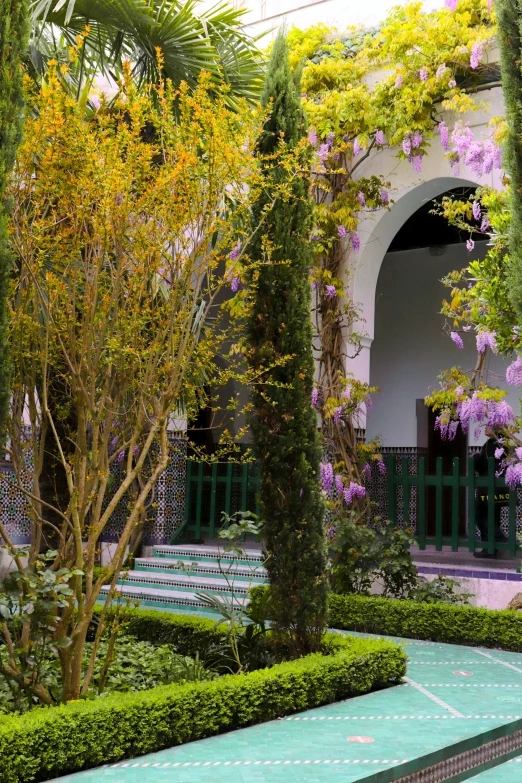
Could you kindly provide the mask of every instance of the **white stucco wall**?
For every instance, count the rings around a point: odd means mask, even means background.
[[[459,350],[444,330],[445,318],[439,314],[443,298],[447,298],[448,290],[440,283],[441,278],[452,270],[461,268],[473,258],[483,257],[487,250],[487,242],[476,243],[474,251],[468,253],[464,244],[449,245],[442,256],[433,256],[428,248],[400,251],[386,254],[379,275],[375,299],[375,335],[371,350],[370,365],[370,383],[380,387],[380,393],[375,395],[373,409],[367,420],[367,437],[381,436],[385,446],[417,446],[416,399],[424,398],[437,385],[437,377],[441,370],[457,365],[467,370],[474,366],[476,359],[475,339],[473,335],[464,335],[465,350]],[[491,356],[488,365],[488,378],[493,384],[509,389],[505,383],[506,360]],[[517,397],[512,388],[507,400],[517,409]],[[476,442],[470,433],[470,445]]]

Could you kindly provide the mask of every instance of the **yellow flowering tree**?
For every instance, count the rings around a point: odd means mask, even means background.
[[[34,528],[28,564],[38,561],[38,552],[52,545],[56,553],[52,568],[64,577],[72,593],[64,595],[50,638],[61,660],[63,702],[87,693],[106,613],[105,604],[87,672],[82,671],[82,651],[103,581],[116,583],[130,539],[169,456],[168,428],[172,417],[182,411],[189,419],[198,408],[198,394],[206,377],[220,378],[214,360],[229,332],[219,319],[218,297],[224,286],[229,286],[241,253],[232,253],[242,226],[249,225],[253,202],[264,192],[256,164],[244,151],[258,134],[263,118],[240,100],[232,112],[226,91],[217,95],[204,74],[197,89],[164,87],[137,93],[127,66],[119,100],[89,120],[67,90],[53,63],[42,90],[34,99],[36,110],[27,123],[10,189],[14,204],[10,227],[11,247],[19,269],[10,297],[13,380],[10,425],[13,465],[20,480],[28,450],[32,451],[35,466],[32,490],[26,493]],[[99,578],[94,570],[100,538],[116,507],[130,487],[139,487],[128,504],[128,515],[111,562]],[[62,497],[51,503],[41,497],[40,480],[50,441],[67,479]],[[24,679],[25,687],[48,704],[52,695],[35,686],[36,672],[21,672],[15,653],[0,664],[4,676]],[[111,465],[119,461],[122,481],[116,488],[111,484]],[[15,553],[6,530],[0,529],[7,546]],[[172,121],[172,102],[177,103],[177,122]],[[243,232],[243,253],[248,246],[248,232]],[[272,203],[278,198],[277,186],[273,186]],[[229,378],[232,367],[222,371]]]

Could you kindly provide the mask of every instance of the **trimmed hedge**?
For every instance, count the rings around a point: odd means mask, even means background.
[[[329,623],[331,627],[355,631],[462,645],[479,646],[522,652],[522,612],[507,610],[491,610],[469,606],[421,602],[354,595],[334,595],[329,596]]]
[[[128,612],[129,624],[125,630],[126,635],[133,635],[141,641],[147,641],[157,645],[168,644],[174,646],[179,654],[194,657],[198,652],[200,658],[204,658],[209,647],[222,642],[226,635],[226,629],[224,625],[216,627],[216,620],[189,615],[178,615],[153,609],[133,609]],[[102,611],[101,607],[96,607],[94,615],[99,615]]]
[[[135,694],[114,694],[98,700],[76,702],[56,707],[37,709],[24,715],[0,718],[0,783],[22,783],[49,779],[79,770],[136,756],[268,720],[384,687],[399,682],[406,670],[406,654],[398,645],[382,640],[347,639],[344,644],[337,639],[331,643],[340,651],[328,656],[313,654],[304,658],[240,676],[228,675],[216,681],[163,686]],[[172,627],[184,626],[186,618],[180,623],[172,616]]]

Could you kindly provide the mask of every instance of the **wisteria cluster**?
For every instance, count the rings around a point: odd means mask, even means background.
[[[454,416],[452,416],[450,409],[444,409],[435,421],[435,429],[439,431],[442,439],[448,439],[453,440],[460,425],[465,434],[473,427],[477,433],[484,426],[497,429],[507,427],[515,421],[515,415],[510,405],[504,400],[499,401],[485,399],[475,390],[472,395],[463,399],[458,399]],[[457,398],[462,397],[463,393],[461,387],[457,387],[456,392]]]
[[[453,172],[456,177],[460,176],[460,165],[467,165],[477,177],[489,174],[494,170],[502,168],[502,152],[500,147],[491,139],[480,141],[475,140],[471,128],[463,123],[456,122],[450,138],[449,129],[444,121],[438,124],[438,131],[443,149],[448,155]]]
[[[323,491],[328,495],[333,491],[334,487],[338,495],[342,497],[347,505],[351,505],[355,499],[361,499],[365,497],[367,493],[366,487],[351,480],[346,487],[342,476],[338,474],[334,474],[333,465],[329,462],[321,463],[321,483]]]
[[[508,384],[516,386],[522,386],[522,359],[519,356],[513,363],[509,365],[506,371],[506,380]]]

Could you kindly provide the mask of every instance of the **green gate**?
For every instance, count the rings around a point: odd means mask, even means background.
[[[483,489],[488,498],[488,539],[487,550],[493,552],[497,549],[506,550],[514,556],[517,550],[517,491],[507,489],[504,477],[495,477],[495,459],[489,458],[488,463],[488,476],[476,477],[473,458],[467,460],[467,475],[461,475],[459,458],[453,459],[451,475],[444,475],[442,458],[437,458],[434,476],[426,474],[425,457],[419,457],[416,475],[408,473],[408,457],[398,459],[395,455],[387,455],[385,459],[387,466],[388,497],[387,501],[388,519],[397,523],[397,488],[402,487],[404,509],[408,506],[412,486],[417,488],[415,518],[410,520],[405,510],[404,518],[414,529],[420,550],[433,544],[439,552],[443,546],[451,546],[452,552],[464,548],[475,551],[476,546],[475,493]],[[506,495],[509,512],[509,529],[507,542],[495,542],[495,493]],[[398,460],[400,471],[395,469]]]

